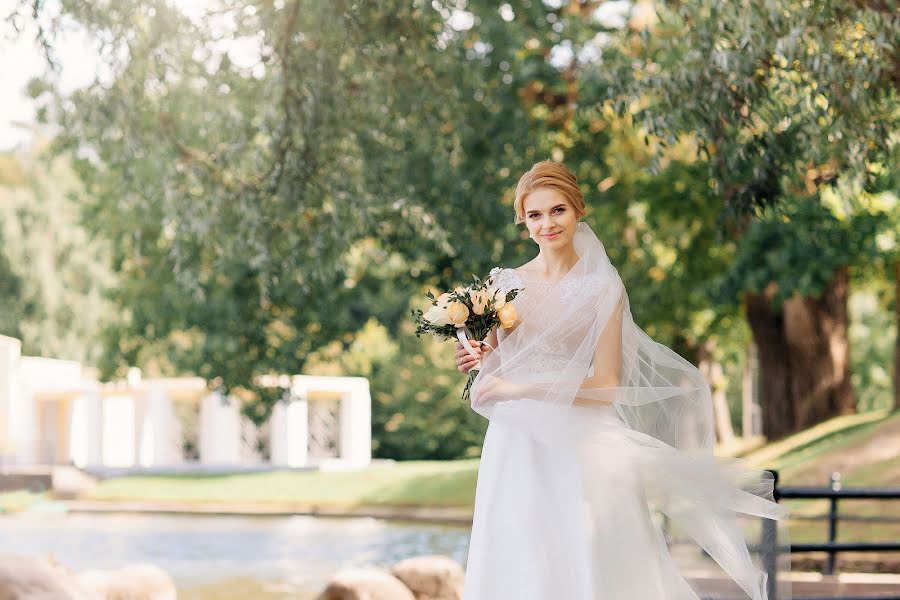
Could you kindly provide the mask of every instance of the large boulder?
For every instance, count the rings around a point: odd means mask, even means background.
[[[442,555],[426,555],[406,559],[399,562],[390,571],[411,590],[417,600],[462,600],[465,573],[463,566],[450,557]]]
[[[11,554],[0,554],[0,600],[100,600],[99,596],[82,586],[71,571],[60,565],[44,559],[30,556]]]
[[[177,594],[174,582],[168,574],[158,567],[148,564],[136,564],[117,569],[107,570],[91,570],[78,573],[78,579],[85,587],[94,591],[101,600],[176,600]]]
[[[325,590],[315,600],[415,600],[415,596],[401,581],[389,573],[378,569],[367,568],[363,569],[347,569],[339,572],[332,577]]]

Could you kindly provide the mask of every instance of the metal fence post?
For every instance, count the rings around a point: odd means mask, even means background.
[[[830,500],[829,517],[829,528],[828,541],[830,545],[836,543],[838,518],[838,502],[839,500],[837,496],[833,496]],[[834,575],[836,559],[836,551],[830,548],[825,567],[825,575]],[[841,488],[841,474],[838,472],[833,472],[830,479],[831,489],[838,492]]]
[[[762,561],[767,577],[766,587],[768,600],[777,600],[777,556],[778,550],[777,529],[776,522],[771,519],[764,518],[762,522],[762,538],[761,543]],[[772,474],[774,483],[773,496],[774,501],[778,502],[780,495],[778,489],[778,470],[768,470]]]

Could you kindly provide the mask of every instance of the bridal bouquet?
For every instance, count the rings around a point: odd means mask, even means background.
[[[416,336],[420,338],[424,332],[446,340],[458,339],[473,357],[477,353],[468,341],[470,336],[478,340],[483,340],[495,325],[499,324],[505,328],[513,327],[518,317],[515,306],[511,302],[521,290],[511,289],[505,295],[497,286],[492,277],[482,280],[473,274],[474,283],[468,286],[460,286],[435,298],[430,291],[425,294],[431,299],[432,306],[425,312],[413,308],[411,312],[417,325]],[[468,378],[462,397],[464,401],[469,401],[469,391],[481,365],[480,361],[469,371]]]

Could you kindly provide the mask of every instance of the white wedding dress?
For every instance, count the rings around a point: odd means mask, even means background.
[[[491,417],[483,445],[466,569],[463,600],[698,600],[699,596],[687,582],[666,543],[658,515],[652,515],[638,473],[663,480],[670,471],[681,469],[685,479],[673,478],[686,495],[697,493],[696,502],[710,501],[718,491],[690,479],[690,465],[669,446],[628,429],[611,404],[596,408],[570,407],[576,424],[567,442],[548,444],[529,433],[529,427],[517,427],[515,410],[507,410],[515,401],[498,404]],[[514,269],[496,267],[490,272],[502,289],[525,286],[514,301],[521,318],[554,284],[525,280]],[[548,348],[539,355],[540,365],[552,368],[555,360],[564,363],[566,357]],[[578,293],[578,280],[565,282],[570,288],[559,293]],[[502,327],[498,329],[498,350],[506,336]],[[735,586],[733,598],[745,598]]]

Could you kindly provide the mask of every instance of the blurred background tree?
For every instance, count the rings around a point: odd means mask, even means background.
[[[117,279],[109,268],[109,245],[104,237],[91,235],[82,224],[77,201],[71,196],[81,188],[78,178],[65,158],[50,158],[46,152],[42,141],[29,151],[0,153],[0,328],[0,333],[22,339],[24,354],[59,357],[93,364],[103,355],[101,332],[112,319],[112,306],[106,295]]]
[[[897,224],[877,209],[842,217],[823,213],[854,200],[846,194],[829,203],[822,196],[841,179],[858,183],[857,195],[889,192],[896,155],[898,107],[897,13],[895,3],[811,3],[798,0],[771,0],[744,4],[741,8],[708,0],[692,0],[673,4],[655,3],[644,23],[621,30],[597,76],[607,83],[612,93],[606,106],[620,115],[634,115],[656,157],[664,154],[665,148],[688,138],[707,167],[709,187],[716,193],[728,223],[724,230],[743,245],[744,267],[734,267],[720,298],[740,296],[760,354],[763,377],[763,413],[765,434],[774,439],[838,414],[853,412],[857,408],[850,381],[848,322],[849,268],[873,257],[868,249],[880,223]],[[796,208],[799,202],[820,206]]]
[[[841,411],[883,404],[879,370],[851,371],[865,359],[884,363],[884,344],[870,343],[854,358],[846,299],[855,284],[875,299],[865,323],[889,321],[890,294],[883,268],[896,262],[898,220],[890,157],[896,135],[895,42],[887,33],[893,15],[876,7],[823,7],[773,0],[728,13],[704,0],[667,5],[589,1],[455,2],[246,1],[185,12],[162,0],[94,5],[62,3],[60,14],[23,0],[8,21],[14,30],[36,21],[51,69],[28,86],[44,120],[57,126],[54,151],[74,164],[82,184],[76,196],[86,230],[109,243],[116,283],[108,292],[118,317],[104,330],[102,368],[110,377],[135,364],[151,375],[196,373],[244,398],[247,415],[262,421],[278,395],[254,388],[254,376],[269,372],[361,375],[372,382],[374,455],[397,458],[449,458],[477,454],[485,423],[459,400],[463,378],[454,370],[450,345],[415,339],[407,309],[425,302],[424,290],[441,291],[497,265],[517,267],[537,251],[521,227],[513,224],[513,191],[519,175],[540,159],[560,160],[575,172],[590,207],[588,218],[626,282],[635,319],[653,337],[703,367],[715,391],[719,440],[727,440],[741,423],[739,390],[751,338],[759,345],[763,363],[765,433],[774,438]],[[93,83],[69,95],[61,91],[58,39],[72,27],[95,39],[103,65]],[[814,390],[797,372],[804,360],[816,363],[828,390]],[[785,330],[784,305],[795,307],[809,328]],[[788,357],[786,370],[772,383],[772,356]],[[0,281],[14,298],[25,283],[11,276]],[[829,362],[843,368],[826,374]]]

